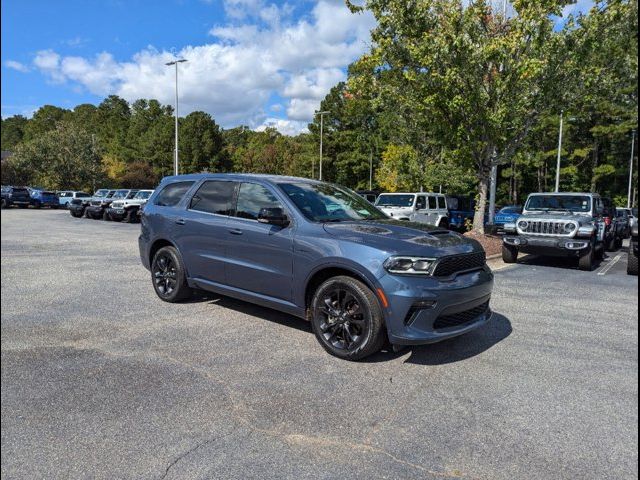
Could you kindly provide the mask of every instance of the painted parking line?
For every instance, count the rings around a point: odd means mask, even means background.
[[[606,275],[606,273],[622,258],[622,254],[619,254],[615,257],[601,269],[599,273],[597,274],[601,276]]]

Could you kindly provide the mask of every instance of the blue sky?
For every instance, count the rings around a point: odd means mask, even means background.
[[[347,65],[368,49],[369,33],[375,22],[369,14],[352,15],[341,0],[274,2],[263,0],[166,0],[160,1],[122,0],[4,0],[2,4],[1,109],[3,117],[15,114],[29,115],[43,103],[69,108],[85,102],[97,104],[108,94],[117,94],[130,101],[140,98],[155,98],[164,103],[173,103],[173,71],[163,64],[178,55],[190,61],[180,66],[180,113],[184,114],[194,110],[208,111],[224,128],[244,124],[259,129],[271,124],[285,133],[293,134],[303,130],[329,89],[345,77]],[[591,5],[591,0],[581,0],[569,9],[574,13]]]

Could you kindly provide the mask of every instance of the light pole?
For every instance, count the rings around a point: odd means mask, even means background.
[[[557,155],[557,162],[556,175],[555,190],[556,194],[560,189],[560,178],[561,156],[562,143],[563,133],[563,110],[561,110],[560,118],[559,135]]]
[[[175,140],[174,163],[174,175],[178,175],[179,171],[178,166],[179,157],[178,150],[178,64],[188,61],[185,59],[177,59],[177,60],[169,62],[164,65],[169,66],[175,66]]]
[[[635,128],[632,132],[631,154],[630,159],[630,169],[629,176],[628,193],[628,197],[627,208],[632,208],[632,187],[633,165],[634,153],[635,139],[636,131]]]
[[[323,119],[324,115],[330,113],[329,111],[315,111],[316,114],[320,115],[320,139],[319,162],[319,180],[322,181],[323,153]]]

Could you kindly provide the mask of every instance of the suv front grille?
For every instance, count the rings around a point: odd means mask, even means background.
[[[93,206],[101,206],[102,204],[102,200],[93,200],[89,203]]]
[[[435,330],[444,329],[461,326],[475,320],[489,311],[489,300],[484,303],[471,309],[453,314],[440,316],[434,321],[433,327]]]
[[[530,234],[563,236],[571,234],[575,229],[568,233],[565,229],[566,224],[571,224],[575,225],[574,222],[568,221],[554,221],[532,220],[526,220],[527,226],[524,230],[518,225],[519,230],[523,233],[528,233]]]
[[[435,268],[433,275],[437,277],[448,277],[460,272],[483,268],[485,264],[486,258],[485,252],[477,252],[477,253],[457,255],[443,258],[439,260]]]

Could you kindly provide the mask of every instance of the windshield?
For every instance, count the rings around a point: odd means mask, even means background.
[[[110,190],[103,189],[105,190],[99,190],[94,193],[94,196],[97,197],[103,197],[107,195],[109,191]]]
[[[306,217],[314,222],[334,222],[354,220],[367,220],[386,219],[386,216],[363,198],[349,190],[328,184],[294,183],[280,184],[280,187]]]
[[[404,195],[397,195],[381,194],[376,202],[376,206],[384,206],[405,207],[409,207],[413,206],[415,196],[410,194]]]
[[[129,192],[128,190],[119,190],[115,192],[112,198],[115,199],[121,199],[126,198]]]
[[[499,213],[504,214],[520,214],[522,209],[519,207],[503,207],[499,212]]]
[[[134,197],[134,199],[148,199],[151,195],[154,192],[150,191],[139,191]]]
[[[536,195],[529,197],[525,210],[532,211],[557,211],[580,212],[587,212],[591,211],[591,199],[589,196],[577,195]]]

